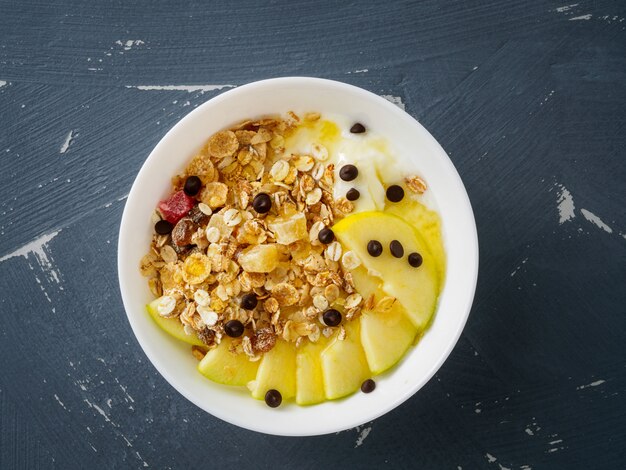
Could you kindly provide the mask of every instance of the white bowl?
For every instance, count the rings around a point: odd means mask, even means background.
[[[478,261],[477,233],[470,203],[461,179],[445,152],[432,136],[412,117],[383,98],[362,89],[343,83],[315,78],[287,77],[254,82],[226,92],[208,101],[188,114],[167,133],[151,153],[138,174],[128,197],[121,222],[118,250],[119,281],[124,305],[135,336],[151,362],[166,380],[187,399],[214,416],[238,426],[263,433],[291,436],[317,435],[345,430],[370,421],[397,407],[420,389],[438,370],[456,344],[470,311],[477,281]],[[389,372],[376,378],[376,391],[370,394],[357,393],[345,399],[304,407],[288,403],[275,410],[252,398],[247,391],[214,383],[197,373],[197,361],[190,353],[189,346],[170,337],[158,327],[146,313],[145,306],[152,298],[145,279],[139,274],[138,265],[149,244],[153,229],[150,217],[156,205],[170,190],[170,180],[201,147],[212,133],[247,118],[290,111],[318,111],[343,115],[360,122],[387,137],[413,161],[406,163],[413,168],[418,168],[426,180],[442,219],[444,241],[447,257],[447,276],[433,323],[418,345],[409,350],[404,359]]]

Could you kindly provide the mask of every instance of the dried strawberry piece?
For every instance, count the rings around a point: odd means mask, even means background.
[[[180,190],[171,195],[168,199],[162,201],[158,204],[158,208],[164,219],[173,224],[175,224],[191,210],[194,205],[194,198],[189,196],[182,190]]]

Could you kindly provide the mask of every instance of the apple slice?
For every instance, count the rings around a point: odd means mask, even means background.
[[[251,395],[257,399],[263,399],[268,390],[274,389],[280,392],[284,401],[296,395],[296,353],[294,343],[289,343],[281,339],[279,339],[271,350],[263,355],[256,376],[256,383]]]
[[[374,374],[380,374],[394,365],[402,358],[413,342],[418,331],[408,318],[405,310],[397,300],[389,311],[363,311],[360,319],[361,327],[361,341],[369,367]]]
[[[439,276],[432,256],[423,240],[412,226],[397,216],[377,211],[373,212],[363,212],[344,218],[333,227],[333,231],[346,250],[352,250],[357,254],[370,275],[381,277],[383,290],[391,296],[396,297],[405,308],[410,319],[418,330],[423,330],[428,324],[435,310],[439,289]],[[375,257],[368,254],[367,245],[372,239],[382,243],[383,251],[380,256]],[[389,246],[392,240],[400,241],[404,249],[404,257],[396,258],[391,255]],[[422,265],[416,268],[408,264],[407,256],[414,252],[421,254],[423,259]]]
[[[259,366],[259,362],[251,362],[246,355],[242,353],[237,354],[230,351],[232,340],[229,336],[224,336],[218,346],[210,350],[198,364],[198,369],[201,374],[215,382],[227,385],[244,386],[250,381],[255,378]]]
[[[445,263],[446,259],[441,234],[441,221],[439,215],[434,211],[429,209],[424,205],[417,201],[405,197],[400,203],[388,203],[384,210],[412,223],[410,224],[415,228],[425,241],[436,265],[439,276],[440,282],[443,282],[445,270]]]
[[[363,310],[360,320],[361,326],[361,342],[371,371],[375,374],[379,374],[396,364],[402,357],[413,342],[417,333],[416,329],[411,322],[403,306],[396,300],[389,311],[371,310]],[[351,271],[356,289],[365,299],[374,293],[376,303],[388,295],[381,289],[382,279],[369,275],[362,265]]]
[[[360,342],[360,329],[358,320],[345,323],[346,335],[345,340],[339,340],[338,335],[335,336],[321,354],[322,372],[326,399],[335,399],[343,397],[352,393],[359,389],[363,381],[371,376],[363,349]]]
[[[185,332],[184,327],[177,317],[168,318],[160,316],[157,310],[157,304],[159,299],[156,299],[146,306],[148,312],[152,318],[157,324],[160,327],[166,332],[172,336],[182,341],[192,345],[201,346],[205,346],[205,344],[199,339],[195,333],[189,335]]]
[[[312,405],[324,401],[325,395],[322,368],[320,354],[328,346],[328,338],[321,336],[317,343],[307,341],[297,350],[296,361],[296,403],[300,405]]]

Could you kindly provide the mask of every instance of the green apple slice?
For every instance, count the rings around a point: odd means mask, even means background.
[[[396,300],[389,311],[371,310],[364,310],[360,318],[361,328],[361,342],[371,371],[375,374],[381,373],[396,364],[403,356],[415,338],[417,330],[410,320],[403,306]],[[366,299],[373,293],[377,302],[389,295],[381,289],[382,279],[369,275],[362,265],[351,271],[356,290]]]
[[[218,346],[208,351],[204,358],[199,362],[198,367],[199,372],[212,381],[226,385],[243,386],[255,378],[259,366],[259,362],[253,362],[249,360],[246,354],[242,353],[237,354],[230,351],[232,340],[229,336],[224,336]]]
[[[346,250],[354,251],[370,274],[381,278],[383,291],[399,300],[412,322],[418,330],[423,330],[428,324],[435,310],[439,289],[439,276],[432,256],[423,240],[412,226],[397,216],[375,211],[360,213],[344,218],[333,227],[333,231]],[[403,246],[405,255],[401,258],[396,258],[391,255],[389,245],[392,240],[398,240]],[[383,253],[375,258],[368,253],[367,246],[370,240],[377,240],[382,244]],[[423,260],[422,265],[417,268],[410,266],[406,257],[413,252],[421,253]]]
[[[310,405],[322,402],[325,398],[325,394],[322,369],[320,354],[327,347],[328,343],[327,338],[321,336],[318,342],[314,343],[307,341],[298,348],[296,358],[296,403],[300,405]]]
[[[283,340],[279,339],[271,350],[263,354],[256,376],[256,383],[252,392],[252,396],[257,399],[263,399],[268,390],[274,389],[280,392],[284,401],[296,395],[296,353],[294,343],[289,343]]]
[[[397,300],[389,311],[363,311],[360,319],[361,327],[361,342],[371,371],[375,374],[380,374],[394,365],[402,358],[413,342],[418,331],[408,318],[405,310]]]
[[[168,318],[160,316],[157,310],[157,306],[159,299],[156,299],[146,306],[148,312],[157,325],[170,335],[182,341],[192,345],[201,346],[205,346],[205,344],[199,339],[195,333],[189,335],[185,332],[184,327],[177,317]]]
[[[337,335],[335,336],[321,354],[322,372],[326,399],[337,399],[348,395],[358,390],[364,380],[371,376],[363,349],[360,342],[359,321],[350,321],[345,324],[346,336],[344,340],[340,340]]]

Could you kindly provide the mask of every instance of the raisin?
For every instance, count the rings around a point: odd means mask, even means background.
[[[192,243],[192,236],[196,230],[196,226],[192,220],[192,219],[188,217],[184,217],[175,225],[171,233],[172,239],[175,245],[180,246],[184,246],[188,245]]]
[[[211,216],[205,214],[199,209],[198,204],[191,209],[188,216],[192,220],[195,225],[202,226],[208,224]]]
[[[259,328],[251,338],[251,344],[254,352],[259,353],[264,353],[270,351],[274,346],[276,342],[276,336],[271,328]]]
[[[197,333],[198,338],[205,344],[208,346],[213,346],[215,343],[215,333],[211,330],[209,328],[205,328]]]

